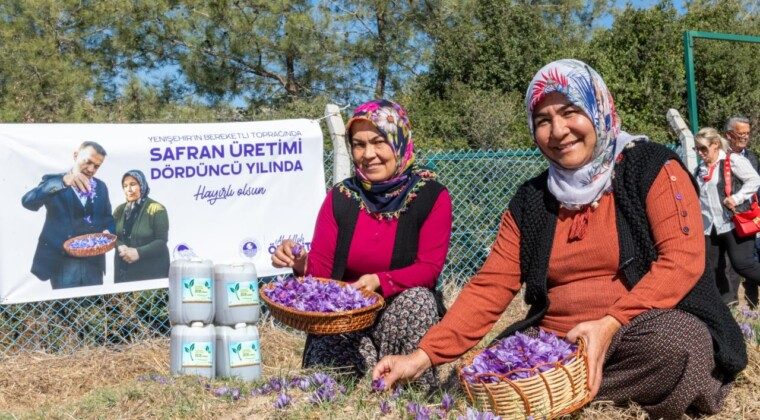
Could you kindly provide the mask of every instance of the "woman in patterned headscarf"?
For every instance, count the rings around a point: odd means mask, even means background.
[[[528,128],[550,168],[522,185],[511,201],[490,254],[478,274],[467,284],[444,319],[423,338],[418,350],[406,356],[385,357],[373,370],[374,380],[384,375],[386,385],[412,376],[429,367],[456,359],[473,346],[488,332],[524,284],[526,301],[531,307],[526,319],[506,329],[499,339],[518,331],[535,336],[541,328],[565,337],[570,343],[582,338],[587,342],[590,397],[622,403],[636,401],[654,418],[680,418],[689,406],[707,413],[718,413],[736,374],[746,366],[747,360],[742,334],[715,287],[712,271],[707,269],[699,200],[694,181],[675,153],[664,147],[623,131],[610,92],[597,72],[578,60],[558,60],[537,71],[526,94]]]
[[[386,305],[374,327],[358,333],[330,336],[308,336],[303,365],[351,366],[361,376],[384,355],[409,352],[417,346],[421,337],[438,319],[443,310],[440,295],[434,292],[448,249],[452,217],[452,206],[447,190],[436,181],[434,172],[416,164],[411,126],[405,110],[395,102],[380,99],[366,103],[357,108],[347,126],[347,145],[353,157],[354,175],[338,184],[329,192],[318,215],[310,252],[293,255],[293,241],[283,241],[272,257],[274,267],[291,267],[297,275],[309,274],[314,276],[349,281],[353,286],[381,293],[386,298]],[[420,379],[422,385],[435,386],[439,382],[432,369],[425,372]]]
[[[167,244],[169,225],[167,212],[164,206],[148,196],[150,191],[147,181],[143,173],[138,170],[130,170],[122,176],[122,185],[127,201],[116,208],[114,214],[117,239],[116,252],[114,257],[115,283],[139,280],[167,278],[170,262],[169,253]]]

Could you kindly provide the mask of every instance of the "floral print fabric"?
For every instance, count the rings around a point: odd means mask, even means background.
[[[625,142],[619,139],[621,125],[612,96],[600,75],[588,65],[578,60],[564,59],[548,64],[538,71],[531,82],[526,94],[526,107],[529,129],[535,141],[533,114],[534,109],[545,96],[553,92],[559,92],[585,113],[594,125],[596,132],[596,144],[593,151],[592,160],[579,169],[566,169],[550,159],[549,179],[549,189],[565,208],[578,209],[599,199],[603,193],[610,188],[612,171],[617,156],[631,136],[626,136]]]
[[[417,190],[429,179],[435,179],[435,174],[428,169],[416,165],[411,125],[405,109],[395,102],[383,99],[377,99],[359,106],[354,112],[346,127],[347,148],[351,151],[351,126],[358,120],[367,120],[373,124],[391,147],[396,157],[396,167],[394,175],[386,181],[371,183],[362,170],[354,164],[355,176],[343,181],[340,190],[349,197],[359,201],[363,210],[380,218],[397,218],[414,198]]]

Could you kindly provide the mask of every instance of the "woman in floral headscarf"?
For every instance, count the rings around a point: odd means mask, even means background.
[[[374,379],[384,376],[386,385],[411,377],[429,367],[454,360],[482,340],[524,284],[526,301],[531,307],[525,319],[504,331],[499,338],[521,331],[529,335],[538,335],[539,327],[565,337],[570,342],[585,338],[588,351],[590,395],[599,399],[639,403],[654,418],[679,418],[690,407],[709,413],[718,413],[736,374],[747,365],[746,351],[740,329],[717,293],[711,269],[707,271],[699,200],[695,182],[673,151],[622,131],[611,95],[600,75],[586,64],[576,60],[557,60],[538,71],[527,90],[526,103],[529,130],[550,168],[522,185],[509,204],[490,254],[478,274],[470,280],[444,318],[422,340],[418,350],[406,356],[387,356],[373,370]]]
[[[335,186],[327,195],[318,215],[310,252],[293,255],[294,242],[285,240],[271,257],[274,267],[291,267],[297,275],[310,274],[314,276],[348,281],[355,287],[379,292],[386,298],[386,305],[374,327],[358,333],[329,336],[308,336],[304,355],[304,365],[351,366],[361,376],[386,354],[406,354],[415,349],[424,333],[438,320],[443,308],[441,296],[434,290],[447,254],[452,220],[452,204],[447,190],[435,180],[435,174],[416,163],[411,127],[405,110],[394,102],[380,99],[366,103],[357,108],[347,126],[347,144],[352,154],[355,174]],[[424,386],[436,386],[438,381],[434,370],[430,369],[423,374],[420,383]]]
[[[147,181],[143,173],[138,170],[130,170],[122,176],[122,185],[127,201],[115,208],[114,215],[117,239],[116,252],[114,257],[115,283],[151,279],[167,278],[170,262],[167,243],[168,239],[169,222],[167,212],[164,206],[148,196],[150,191]]]

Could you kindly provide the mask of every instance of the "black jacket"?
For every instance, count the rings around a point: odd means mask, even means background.
[[[646,214],[646,198],[651,186],[665,163],[683,165],[676,154],[663,146],[647,142],[635,142],[623,152],[622,160],[616,164],[612,185],[615,202],[616,221],[620,252],[620,270],[628,288],[632,289],[648,271],[658,255]],[[511,326],[498,337],[501,338],[528,327],[538,325],[549,307],[547,288],[547,272],[560,204],[547,189],[548,171],[522,185],[510,203],[509,208],[521,233],[520,259],[522,270],[522,280],[526,285],[525,301],[531,306],[526,319]],[[728,308],[722,301],[715,282],[714,273],[706,264],[705,271],[694,287],[676,307],[692,314],[705,323],[713,339],[716,364],[730,377],[742,370],[747,364],[746,346],[739,327]],[[703,232],[699,229],[684,227],[686,233],[702,236]]]

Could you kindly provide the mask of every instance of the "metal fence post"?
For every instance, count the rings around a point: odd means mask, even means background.
[[[346,178],[350,176],[351,161],[346,147],[345,138],[345,125],[339,107],[334,104],[327,104],[325,110],[325,114],[327,125],[333,144],[333,177],[332,184],[334,185]]]
[[[672,129],[675,131],[679,138],[681,144],[683,160],[691,174],[694,172],[698,164],[696,153],[694,149],[694,135],[682,118],[679,112],[674,109],[669,109],[666,114],[667,119]]]

